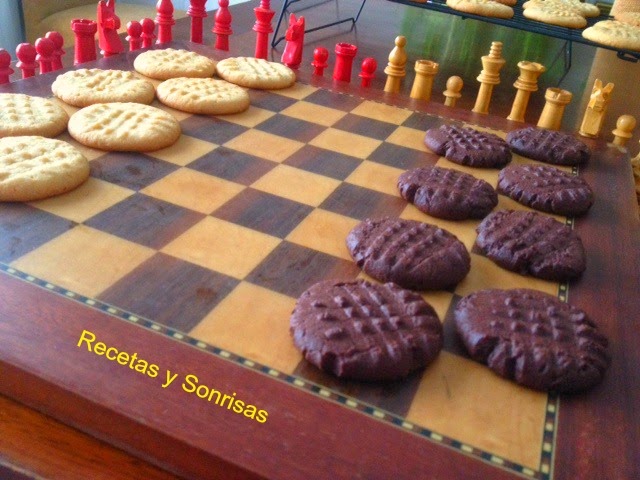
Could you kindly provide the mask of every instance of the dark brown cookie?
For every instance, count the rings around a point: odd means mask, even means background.
[[[486,256],[505,269],[519,273],[553,281],[562,281],[579,277],[586,268],[586,258],[582,242],[577,234],[569,227],[546,215],[535,212],[500,210],[487,216],[477,228],[476,246]]]
[[[443,331],[441,323],[432,307],[417,293],[402,289],[394,284],[375,284],[362,280],[345,282],[324,281],[314,285],[302,294],[296,304],[290,320],[290,330],[295,344],[302,352],[306,360],[323,370],[341,378],[371,381],[393,380],[402,378],[432,362],[440,351],[443,343]]]
[[[355,262],[370,276],[384,282],[393,282],[403,287],[416,290],[431,290],[446,289],[454,286],[466,276],[470,269],[470,255],[462,243],[452,234],[436,226],[416,221],[396,218],[384,218],[380,219],[367,219],[356,226],[347,236],[347,246]]]
[[[554,167],[546,165],[510,165],[499,172],[498,191],[522,204],[541,211],[560,215],[571,216],[581,215],[587,212],[593,203],[593,192],[585,180],[577,176],[569,174]]]
[[[512,131],[507,134],[506,140],[510,148],[515,152],[521,155],[529,158],[547,163],[559,165],[579,165],[587,162],[591,155],[589,147],[580,140],[569,134],[562,132],[533,127],[528,127],[518,130]]]
[[[453,220],[462,220],[470,218],[484,218],[498,203],[497,193],[488,182],[478,179],[464,172],[434,166],[413,169],[401,174],[398,180],[398,188],[403,198],[412,203],[421,211],[436,217]]]
[[[436,154],[443,156],[453,162],[463,165],[482,168],[501,168],[511,161],[512,155],[508,145],[503,139],[494,134],[482,132],[469,127],[461,127],[453,125],[443,125],[437,128],[427,130],[425,137],[425,145]]]
[[[583,311],[561,301],[556,297],[538,291],[526,289],[509,290],[482,290],[464,297],[455,307],[454,318],[456,329],[472,358],[487,365],[498,374],[525,386],[543,391],[574,392],[587,389],[600,382],[609,364],[608,341]]]

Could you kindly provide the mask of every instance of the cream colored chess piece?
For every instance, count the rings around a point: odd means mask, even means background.
[[[489,55],[484,56],[481,58],[483,69],[477,78],[481,85],[477,96],[475,105],[472,110],[475,113],[487,114],[494,86],[500,83],[499,73],[506,61],[502,56],[502,42],[496,42],[492,42]]]
[[[389,63],[383,72],[387,75],[387,80],[384,89],[385,92],[392,93],[399,93],[402,79],[406,74],[405,67],[407,60],[407,56],[404,48],[406,44],[406,38],[403,36],[398,36],[395,40],[395,46],[388,56]]]
[[[457,101],[461,96],[461,91],[464,84],[462,78],[458,76],[451,76],[447,81],[446,86],[446,90],[442,93],[445,97],[445,106],[454,107]]]
[[[538,121],[537,126],[541,128],[545,128],[553,130],[559,130],[562,123],[565,108],[572,98],[571,92],[558,88],[551,87],[546,90],[545,98],[546,102]]]
[[[633,116],[629,115],[623,115],[618,118],[616,124],[616,128],[612,132],[613,136],[614,134],[613,144],[617,146],[624,147],[629,139],[633,137],[633,131],[636,125],[636,120]]]
[[[538,86],[537,82],[539,77],[546,69],[543,65],[535,62],[526,61],[522,61],[517,64],[520,71],[520,75],[513,86],[518,89],[513,103],[511,112],[507,118],[509,120],[521,122],[525,122],[525,113],[527,108],[531,93],[538,90]]]
[[[431,96],[434,77],[438,71],[439,64],[433,61],[427,60],[417,60],[414,68],[416,74],[410,95],[411,98],[429,101]]]
[[[604,88],[601,80],[596,78],[592,91],[583,119],[579,132],[580,135],[593,138],[598,136],[604,123],[605,116],[610,99],[611,93],[614,87],[614,83],[608,83]]]

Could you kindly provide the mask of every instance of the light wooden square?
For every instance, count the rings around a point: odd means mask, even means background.
[[[365,160],[345,179],[346,182],[398,197],[400,196],[397,186],[398,178],[405,170]]]
[[[355,114],[376,120],[399,125],[412,115],[411,111],[407,109],[403,109],[398,107],[367,100],[362,102],[354,109],[350,113]]]
[[[226,221],[211,217],[206,217],[162,249],[165,253],[230,276],[241,280],[249,273],[280,243],[280,239]]]
[[[177,142],[166,148],[152,152],[148,152],[147,155],[165,161],[181,166],[184,166],[205,155],[217,148],[216,144],[185,135],[181,135]]]
[[[254,130],[250,130],[235,137],[223,145],[223,146],[245,153],[276,162],[282,162],[304,146],[304,143],[265,132]]]
[[[382,143],[380,140],[376,140],[365,136],[344,131],[332,128],[328,128],[321,133],[309,142],[310,145],[362,159],[369,157]]]
[[[357,220],[324,210],[320,209],[316,209],[309,214],[289,235],[287,238],[291,242],[341,258],[351,261],[352,259],[346,246],[346,238],[349,232],[358,224]]]
[[[100,231],[80,225],[56,238],[13,262],[12,266],[18,269],[80,294],[90,297],[95,297],[101,292],[112,285],[154,254],[154,250]]]
[[[325,126],[330,127],[346,115],[346,112],[312,103],[303,101],[299,101],[281,111],[281,114],[301,120],[311,122]]]

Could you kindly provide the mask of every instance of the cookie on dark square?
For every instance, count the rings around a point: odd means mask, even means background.
[[[540,211],[567,216],[577,216],[586,213],[593,203],[593,193],[587,182],[580,177],[565,172],[549,165],[510,165],[499,172],[498,191],[522,204]]]
[[[405,288],[416,290],[433,290],[446,289],[456,286],[470,271],[470,256],[464,245],[451,233],[436,226],[412,220],[385,217],[377,219],[366,219],[355,227],[347,236],[347,247],[353,259],[364,272],[381,282],[393,282]]]
[[[543,292],[527,289],[502,290],[490,289],[475,292],[465,297],[455,306],[454,317],[456,329],[471,357],[475,360],[485,364],[498,374],[517,383],[534,389],[564,393],[585,390],[600,382],[609,364],[608,341],[583,311]]]
[[[427,130],[424,141],[426,146],[435,153],[455,163],[472,167],[485,168],[501,168],[511,162],[512,156],[510,148],[503,139],[494,134],[479,131],[473,128],[446,124],[439,127]]]
[[[434,360],[441,350],[443,342],[443,331],[441,323],[433,308],[417,293],[405,290],[394,284],[376,284],[363,280],[343,281],[322,281],[312,286],[299,297],[290,320],[290,329],[295,346],[301,350],[306,360],[322,370],[341,378],[368,381],[386,381],[404,378],[412,372],[423,368]]]
[[[586,256],[581,239],[570,227],[544,214],[528,211],[499,210],[487,216],[476,229],[478,234],[475,245],[486,256],[503,268],[518,273],[552,281],[564,281],[579,277],[586,269]]]
[[[462,220],[471,218],[480,219],[485,217],[498,203],[497,193],[489,183],[466,173],[450,169],[433,166],[412,169],[401,174],[398,180],[398,188],[403,198],[412,203],[421,211],[435,217],[452,220]]]
[[[583,164],[589,160],[591,152],[588,146],[572,135],[562,132],[533,127],[528,127],[512,131],[507,134],[506,140],[512,151],[528,158],[551,164],[572,166]]]

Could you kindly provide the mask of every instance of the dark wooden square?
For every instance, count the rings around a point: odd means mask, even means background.
[[[224,147],[220,147],[201,157],[188,165],[189,168],[211,175],[245,185],[250,185],[266,173],[277,165],[277,163],[244,153]]]
[[[163,177],[179,168],[179,167],[173,164],[142,154],[130,152],[111,152],[91,162],[91,176],[127,188],[137,191],[153,183]]]
[[[371,217],[386,216],[399,216],[407,204],[404,199],[368,189],[347,183],[342,183],[320,206],[320,208],[361,220]]]

